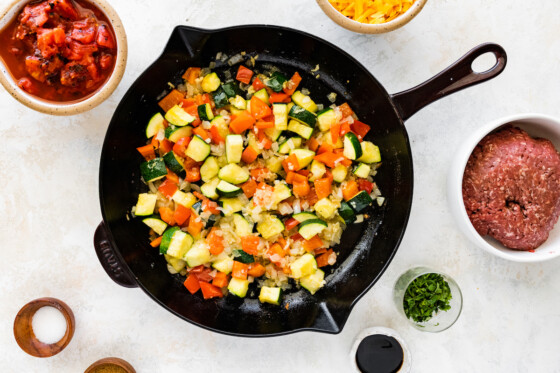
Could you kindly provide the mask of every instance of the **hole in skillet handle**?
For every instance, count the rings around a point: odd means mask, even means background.
[[[128,270],[123,265],[115,252],[115,250],[109,239],[104,222],[101,222],[97,228],[94,235],[94,245],[96,253],[101,264],[105,271],[114,282],[123,287],[132,288],[138,287],[138,285]]]
[[[504,49],[500,45],[492,43],[485,43],[474,48],[449,67],[437,75],[423,83],[411,89],[392,95],[393,102],[402,120],[406,120],[427,105],[448,95],[463,89],[483,82],[498,76],[505,68],[507,61],[507,55]],[[478,72],[473,69],[473,65],[479,66],[478,62],[474,63],[478,58],[488,53],[492,54],[496,60],[494,65],[486,71]]]
[[[473,72],[477,74],[482,74],[487,72],[494,68],[497,63],[497,57],[492,53],[486,53],[479,56],[475,59],[471,65]]]

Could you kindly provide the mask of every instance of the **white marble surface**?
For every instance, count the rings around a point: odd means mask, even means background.
[[[5,91],[0,90],[0,177],[2,188],[0,195],[0,372],[82,372],[91,362],[106,356],[120,356],[134,365],[138,372],[280,372],[349,371],[351,364],[348,354],[356,335],[367,326],[381,325],[396,329],[408,343],[413,355],[413,372],[543,372],[560,372],[560,260],[527,266],[498,259],[469,244],[454,225],[445,200],[445,177],[452,153],[465,134],[497,117],[530,111],[560,116],[560,48],[559,27],[560,2],[553,0],[530,1],[512,0],[431,0],[416,19],[399,31],[379,36],[357,35],[336,26],[323,14],[313,0],[251,1],[211,0],[112,0],[128,32],[130,53],[128,67],[121,85],[109,100],[89,113],[67,118],[51,117],[33,112],[12,99]],[[344,48],[362,62],[392,93],[409,88],[434,75],[478,43],[492,41],[502,44],[508,53],[509,61],[505,72],[499,78],[451,96],[425,108],[407,122],[414,155],[415,195],[409,225],[400,249],[385,275],[355,307],[343,331],[338,336],[306,332],[272,339],[245,339],[218,335],[190,325],[164,310],[138,289],[124,289],[111,282],[99,264],[92,246],[93,233],[101,218],[98,197],[98,165],[103,137],[113,111],[129,85],[160,53],[173,27],[179,23],[209,28],[248,23],[270,23],[299,28],[322,37]],[[453,328],[438,334],[421,333],[407,325],[396,313],[390,298],[392,285],[401,272],[421,262],[450,273],[461,286],[464,296],[463,314]],[[75,311],[77,330],[71,343],[61,354],[49,359],[32,358],[19,349],[12,335],[13,320],[19,308],[31,299],[50,295],[66,301]]]

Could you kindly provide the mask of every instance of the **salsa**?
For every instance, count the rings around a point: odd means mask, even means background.
[[[0,56],[20,88],[33,95],[49,101],[77,101],[85,98],[97,90],[107,79],[114,70],[117,46],[112,27],[105,15],[94,5],[83,0],[46,0],[32,2],[25,6],[17,18],[0,32]]]

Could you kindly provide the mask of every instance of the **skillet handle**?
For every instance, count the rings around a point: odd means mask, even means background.
[[[492,43],[485,43],[474,48],[449,67],[431,79],[411,89],[392,95],[392,99],[402,119],[406,120],[427,105],[448,95],[463,89],[483,82],[498,76],[505,68],[507,61],[507,55],[504,49],[500,45]],[[475,59],[486,53],[492,53],[496,58],[496,64],[488,70],[483,72],[476,72],[472,69],[472,65]]]
[[[133,288],[138,287],[138,285],[130,273],[121,262],[115,253],[115,251],[109,240],[105,225],[102,221],[97,228],[94,235],[94,247],[101,265],[112,280],[119,285],[129,288]]]

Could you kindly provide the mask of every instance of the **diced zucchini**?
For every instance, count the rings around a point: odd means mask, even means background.
[[[291,109],[295,104],[294,102],[291,102],[287,104],[287,109],[288,113],[289,113]]]
[[[273,156],[271,156],[271,157],[265,160],[266,167],[272,172],[277,173],[282,169],[282,158]]]
[[[200,120],[211,121],[214,117],[211,106],[209,103],[204,103],[206,104],[200,105],[198,107],[198,113]]]
[[[373,201],[372,199],[366,191],[361,191],[353,197],[348,201],[348,203],[356,213],[359,213],[368,207]]]
[[[280,303],[281,292],[281,288],[277,287],[272,287],[262,286],[260,292],[259,297],[259,301],[262,303],[269,303],[275,305],[279,305]]]
[[[238,187],[226,181],[222,180],[221,179],[216,188],[216,190],[219,196],[226,197],[234,197],[241,193],[242,192],[241,188]]]
[[[314,157],[315,157],[315,152],[305,149],[295,149],[290,152],[290,154],[295,154],[298,161],[298,162],[300,169],[302,169],[306,167],[312,162]]]
[[[153,137],[153,136],[157,135],[160,130],[165,129],[164,124],[164,118],[162,114],[161,113],[157,113],[152,116],[146,127],[146,137],[149,138]]]
[[[171,240],[175,232],[180,230],[180,228],[175,226],[176,227],[171,227],[166,230],[163,234],[162,236],[162,240],[160,244],[160,253],[165,254],[170,246]]]
[[[329,219],[333,217],[337,209],[336,205],[327,198],[324,198],[320,200],[314,205],[314,208],[318,215],[325,219]]]
[[[245,109],[238,109],[235,107],[231,105],[230,106],[230,112],[231,114],[236,116],[242,113],[243,112],[247,110]],[[231,98],[230,100],[232,100]]]
[[[308,96],[303,94],[299,91],[295,91],[291,98],[293,102],[311,112],[315,113],[318,109],[317,106],[313,100]]]
[[[316,115],[300,106],[294,104],[288,114],[288,117],[298,121],[311,127],[315,126],[317,119]]]
[[[345,157],[352,160],[356,160],[362,156],[362,150],[361,145],[356,135],[351,132],[349,132],[344,135],[344,149],[343,153]]]
[[[213,92],[219,88],[221,83],[221,82],[218,76],[214,71],[213,73],[207,74],[203,79],[201,84],[203,91],[208,93]]]
[[[206,143],[206,141],[196,134],[192,139],[188,146],[185,154],[197,162],[201,162],[205,160],[208,156],[210,154],[211,150],[210,144]]]
[[[218,184],[219,184],[220,180],[217,176],[211,180],[210,181],[205,183],[200,187],[202,194],[208,198],[212,199],[216,199],[220,197],[219,196],[216,190]]]
[[[327,226],[326,222],[320,219],[310,219],[302,222],[299,227],[298,231],[301,236],[307,240],[322,232]]]
[[[197,214],[199,214],[201,213],[202,205],[202,201],[196,201],[192,206],[193,211]]]
[[[317,269],[317,263],[313,255],[309,253],[307,253],[302,256],[293,262],[290,266],[291,272],[293,277],[297,279],[313,274]]]
[[[153,214],[155,207],[157,199],[157,195],[148,193],[139,194],[134,214],[136,216],[148,216]]]
[[[246,101],[244,98],[239,95],[234,96],[236,97],[230,98],[229,97],[229,101],[232,106],[233,107],[239,110],[246,110],[247,106]]]
[[[248,290],[249,282],[248,280],[244,280],[232,277],[229,283],[227,288],[230,293],[239,297],[243,298],[245,297]]]
[[[310,181],[314,181],[321,178],[326,172],[326,166],[322,163],[316,160],[313,160],[311,164],[310,170],[311,174]]]
[[[357,159],[358,161],[366,163],[372,163],[381,162],[381,156],[380,152],[379,147],[368,141],[364,141],[361,143],[362,153],[363,153],[361,157]]]
[[[241,211],[245,205],[239,198],[233,197],[235,198],[222,198],[219,200],[221,205],[224,216],[228,216],[232,215],[237,212]]]
[[[237,236],[242,237],[252,234],[253,228],[253,224],[249,223],[246,218],[244,218],[241,214],[237,213],[233,215],[233,219],[234,229]]]
[[[192,207],[196,202],[197,200],[195,196],[192,193],[188,192],[186,193],[179,190],[178,190],[172,195],[172,200],[185,207],[188,208]]]
[[[144,162],[140,165],[141,175],[145,182],[155,181],[161,179],[167,175],[167,170],[163,158],[156,158],[149,161]]]
[[[172,266],[173,268],[177,273],[184,269],[186,265],[186,263],[184,260],[176,258],[166,254],[164,254],[164,256],[168,264]]]
[[[167,167],[173,172],[177,174],[180,174],[184,169],[184,167],[182,159],[177,156],[173,151],[170,151],[163,156],[163,158]]]
[[[238,84],[234,82],[230,82],[222,85],[222,89],[228,98],[228,99],[233,98],[237,96],[241,93]]]
[[[227,159],[229,163],[240,163],[243,151],[243,139],[241,135],[235,134],[231,134],[226,136],[225,144],[226,154]]]
[[[258,98],[262,101],[267,105],[271,104],[269,102],[269,97],[268,93],[265,88],[262,88],[262,89],[254,93],[253,97],[254,96]],[[249,110],[249,107],[246,109]]]
[[[333,169],[332,170],[333,180],[339,183],[341,183],[346,179],[348,171],[347,167],[341,164],[339,164]]]
[[[141,221],[148,226],[156,233],[161,236],[167,227],[167,224],[156,216],[151,216],[147,218],[145,218]]]
[[[190,137],[192,134],[192,127],[190,126],[178,127],[173,126],[169,126],[165,131],[165,135],[169,140],[173,142],[177,142],[180,138],[186,137]]]
[[[267,240],[281,233],[285,229],[284,225],[281,220],[274,216],[269,214],[265,214],[263,220],[257,224],[257,230],[263,238]]]
[[[293,150],[297,148],[300,148],[302,143],[302,138],[298,137],[293,137],[288,139],[279,145],[279,150],[277,151],[281,154],[288,154]]]
[[[290,120],[289,124],[288,125],[288,130],[297,134],[303,138],[307,140],[312,136],[313,132],[313,128],[304,124],[301,123],[295,120]]]
[[[275,72],[273,73],[272,73],[270,78],[266,79],[264,83],[272,90],[275,92],[280,92],[283,90],[283,86],[286,81],[287,83],[287,77],[283,74],[279,72]]]
[[[192,268],[201,265],[208,263],[211,259],[211,254],[208,245],[204,241],[200,240],[195,242],[185,255],[184,259],[187,263],[188,266]]]
[[[273,113],[275,120],[275,128],[278,130],[287,130],[288,126],[288,114],[287,105],[283,103],[274,103],[273,106]]]
[[[171,124],[177,126],[185,126],[193,122],[196,118],[187,113],[181,106],[175,105],[165,114],[165,119]]]
[[[341,201],[341,206],[338,211],[338,212],[340,216],[344,221],[346,225],[352,224],[356,219],[356,216],[354,211],[347,202],[343,201],[342,203]]]
[[[325,283],[324,278],[324,272],[318,268],[314,273],[301,278],[300,281],[300,285],[304,288],[308,290],[311,294],[315,294]]]
[[[201,177],[202,181],[207,182],[208,182],[217,176],[220,168],[217,161],[215,157],[211,156],[209,156],[204,162],[201,167],[200,170]]]
[[[361,163],[357,166],[356,166],[353,172],[354,174],[355,175],[360,178],[366,178],[368,177],[371,170],[371,168],[369,165],[362,163]]]
[[[221,272],[228,274],[232,271],[233,264],[234,260],[231,258],[227,256],[223,258],[216,261],[212,263],[212,267]]]
[[[308,212],[303,212],[292,215],[291,216],[299,222],[301,223],[301,222],[312,219],[318,219],[316,215]]]
[[[246,251],[240,250],[234,250],[233,252],[234,260],[242,263],[247,264],[254,263],[254,256],[245,252]]]
[[[258,155],[260,155],[262,151],[259,146],[258,144],[259,144],[258,140],[256,136],[253,132],[250,132],[247,134],[248,146],[250,146],[256,151]]]
[[[215,118],[211,121],[211,126],[216,127],[217,127],[219,134],[224,140],[229,133],[229,128],[227,123],[224,117],[218,115],[218,116],[213,117]]]
[[[330,130],[331,126],[335,125],[336,123],[336,115],[333,109],[331,108],[327,108],[317,114],[317,119],[318,125],[321,131],[325,132]]]
[[[291,190],[286,183],[282,182],[278,182],[280,183],[275,184],[273,194],[274,204],[277,204],[286,199],[292,196],[292,194]]]
[[[218,176],[219,178],[228,182],[235,185],[240,184],[246,182],[249,178],[249,172],[242,168],[236,164],[231,163],[220,169]]]
[[[166,254],[174,257],[179,259],[183,259],[183,258],[187,252],[191,247],[194,241],[193,237],[191,235],[180,230],[174,231],[171,241],[166,253]]]
[[[283,131],[276,128],[268,128],[264,130],[265,134],[274,142],[275,141],[279,138]]]

